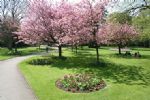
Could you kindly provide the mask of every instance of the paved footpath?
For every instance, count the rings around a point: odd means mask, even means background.
[[[18,57],[3,61],[0,61],[0,100],[37,100],[33,92],[29,86],[28,85],[24,78],[20,72],[17,66],[18,63],[31,56],[27,56],[25,57]]]

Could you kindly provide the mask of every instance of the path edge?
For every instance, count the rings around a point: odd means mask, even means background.
[[[20,67],[19,64],[29,58],[27,58],[17,64],[17,69],[20,74],[26,83],[26,82],[27,86],[31,91],[33,96],[35,97],[36,100],[39,100],[39,98],[37,96],[34,91],[33,89],[27,80],[19,67]],[[30,58],[30,57],[29,57]]]

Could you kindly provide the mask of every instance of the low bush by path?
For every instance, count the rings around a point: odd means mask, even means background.
[[[4,48],[0,48],[0,60],[4,60],[18,56],[22,56],[29,55],[43,51],[44,50],[40,50],[36,47],[29,47],[25,48],[19,48],[17,53],[7,50],[9,49]]]

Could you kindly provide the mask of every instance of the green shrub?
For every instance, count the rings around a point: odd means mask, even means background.
[[[53,63],[52,59],[47,57],[43,58],[45,57],[40,57],[42,58],[35,58],[27,62],[30,64],[33,65],[49,65]]]

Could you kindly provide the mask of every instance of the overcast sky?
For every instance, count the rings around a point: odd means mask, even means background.
[[[132,6],[138,6],[142,4],[143,4],[142,0],[119,0],[118,3],[114,4],[111,8],[111,6],[108,7],[108,10],[110,13],[118,11],[122,11],[127,10],[125,9],[132,7],[128,5],[132,4]]]
[[[133,5],[137,6],[137,5],[140,5],[142,3],[142,0],[109,0],[113,2],[113,4],[111,4],[108,6],[107,9],[109,13],[112,13],[117,11],[122,11],[128,8],[129,8],[129,4],[133,3]],[[68,0],[70,3],[78,3],[80,0]],[[53,1],[56,1],[59,2],[60,0],[53,0]],[[116,3],[115,1],[117,1]],[[133,2],[134,2],[134,3]]]

